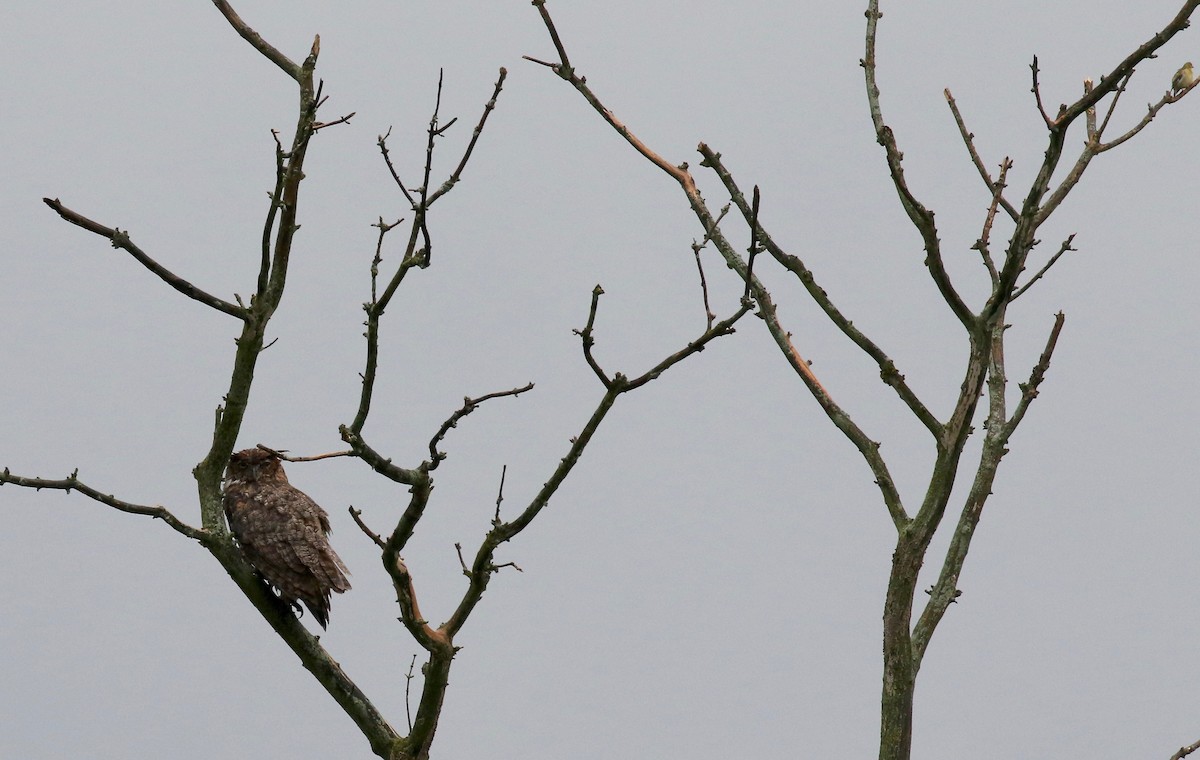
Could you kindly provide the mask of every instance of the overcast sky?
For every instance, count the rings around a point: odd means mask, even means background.
[[[552,471],[602,395],[571,331],[584,325],[592,286],[604,285],[595,349],[605,369],[636,375],[702,332],[704,316],[690,244],[701,232],[677,185],[630,150],[562,80],[520,56],[553,58],[553,47],[529,2],[240,2],[234,5],[252,27],[297,61],[319,32],[327,119],[357,111],[352,123],[320,132],[310,148],[288,291],[272,325],[239,446],[264,444],[306,455],[335,450],[357,404],[374,221],[409,215],[374,146],[387,128],[400,170],[416,184],[439,70],[444,67],[443,121],[459,116],[434,160],[442,178],[457,160],[502,65],[510,77],[462,183],[433,210],[434,266],[412,274],[385,320],[380,384],[366,439],[404,466],[418,465],[438,424],[468,397],[535,381],[532,394],[488,403],[449,434],[430,509],[405,553],[430,621],[444,620],[464,589],[454,542],[473,550],[489,525],[502,466],[507,465],[506,516],[524,506]],[[753,317],[740,330],[617,404],[572,476],[533,526],[497,554],[525,571],[500,573],[463,631],[434,751],[436,758],[870,758],[877,752],[882,602],[895,532],[860,455],[825,418]],[[1010,311],[1010,376],[1024,380],[1060,308],[1068,317],[1048,379],[1003,464],[959,586],[964,592],[937,632],[919,675],[914,756],[924,758],[1162,758],[1200,737],[1196,475],[1196,131],[1200,94],[1191,94],[1130,143],[1100,157],[1040,236],[1042,258],[1073,232],[1077,249]],[[251,293],[273,169],[271,128],[291,135],[296,86],[235,34],[210,2],[7,3],[1,8],[0,309],[4,331],[0,465],[25,475],[79,476],[98,489],[199,522],[192,468],[205,453],[232,359],[236,322],[170,290],[123,252],[56,217],[43,195],[123,231],[165,266],[224,299]],[[744,188],[762,187],[762,220],[779,243],[804,259],[844,312],[883,346],[936,415],[947,416],[960,380],[966,340],[926,274],[920,240],[901,212],[869,123],[861,66],[865,0],[550,2],[573,63],[612,110],[673,163],[690,162],[712,206],[726,199],[694,150],[701,139],[719,151]],[[0,489],[0,758],[370,757],[365,740],[203,550],[157,521],[119,513],[79,495]],[[951,271],[976,309],[987,281],[973,250],[988,200],[941,96],[950,87],[989,166],[1012,156],[1011,193],[1022,198],[1046,147],[1027,68],[1037,54],[1048,107],[1071,100],[1175,15],[1179,1],[884,3],[878,71],[885,116],[897,134],[912,189],[935,213]],[[353,572],[353,591],[335,599],[325,645],[397,728],[404,727],[404,674],[417,647],[404,630],[376,550],[346,514],[353,504],[377,532],[393,524],[406,495],[353,459],[289,465],[290,479],[332,513],[334,545]],[[795,341],[835,398],[879,441],[908,503],[921,496],[933,446],[868,360],[831,329],[783,272],[757,264]],[[1111,132],[1131,126],[1199,49],[1190,30],[1137,70]],[[731,314],[742,289],[710,250],[705,256],[715,312]],[[726,228],[745,247],[744,226]]]

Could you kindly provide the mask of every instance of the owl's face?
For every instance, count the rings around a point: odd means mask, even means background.
[[[280,460],[273,454],[261,449],[253,448],[237,452],[232,455],[226,471],[226,482],[233,481],[253,482],[258,481],[287,481]]]

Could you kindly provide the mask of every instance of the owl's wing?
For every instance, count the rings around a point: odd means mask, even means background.
[[[351,588],[346,576],[349,572],[328,541],[329,523],[327,513],[306,494],[288,484],[263,495],[265,504],[277,511],[284,522],[279,534],[276,548],[282,561],[295,571],[311,573],[322,588],[340,593]]]

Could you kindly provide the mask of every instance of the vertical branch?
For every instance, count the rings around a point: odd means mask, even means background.
[[[745,290],[743,296],[743,300],[749,300],[751,295],[751,283],[753,279],[753,268],[755,257],[758,251],[760,192],[757,184],[753,189],[751,217],[751,235],[747,258],[747,269]]]
[[[882,14],[879,10],[879,0],[870,0],[867,12],[866,49],[864,58],[861,62],[865,73],[868,104],[878,143],[884,147],[890,176],[903,208],[923,240],[927,257],[925,263],[943,299],[968,332],[974,330],[976,319],[954,287],[945,269],[933,212],[922,205],[908,187],[902,163],[903,155],[899,149],[892,129],[884,122],[880,101],[880,92],[876,77],[876,46],[877,26]]]
[[[289,72],[298,81],[300,98],[295,134],[281,174],[277,171],[277,185],[279,189],[279,219],[274,242],[269,276],[260,271],[258,291],[250,306],[237,346],[229,387],[222,406],[218,408],[211,445],[205,457],[193,470],[198,486],[203,525],[206,530],[223,529],[224,519],[221,502],[220,483],[224,468],[234,448],[248,402],[258,355],[263,348],[265,329],[283,295],[297,215],[300,183],[303,179],[303,163],[315,121],[317,103],[314,99],[313,75],[319,50],[319,37],[315,38],[309,55],[301,66],[297,67],[245,25],[228,4],[219,0],[213,1],[239,33],[271,60]],[[267,224],[272,225],[277,205],[273,199]]]

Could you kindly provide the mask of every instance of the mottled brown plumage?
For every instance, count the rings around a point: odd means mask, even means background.
[[[297,600],[304,604],[323,628],[327,626],[332,592],[342,593],[351,588],[347,578],[348,570],[329,544],[330,525],[327,513],[309,497],[289,483],[279,458],[270,452],[259,449],[248,449],[233,454],[227,468],[224,486],[224,509],[231,529],[247,559],[269,584],[276,588],[285,602],[298,609]]]

